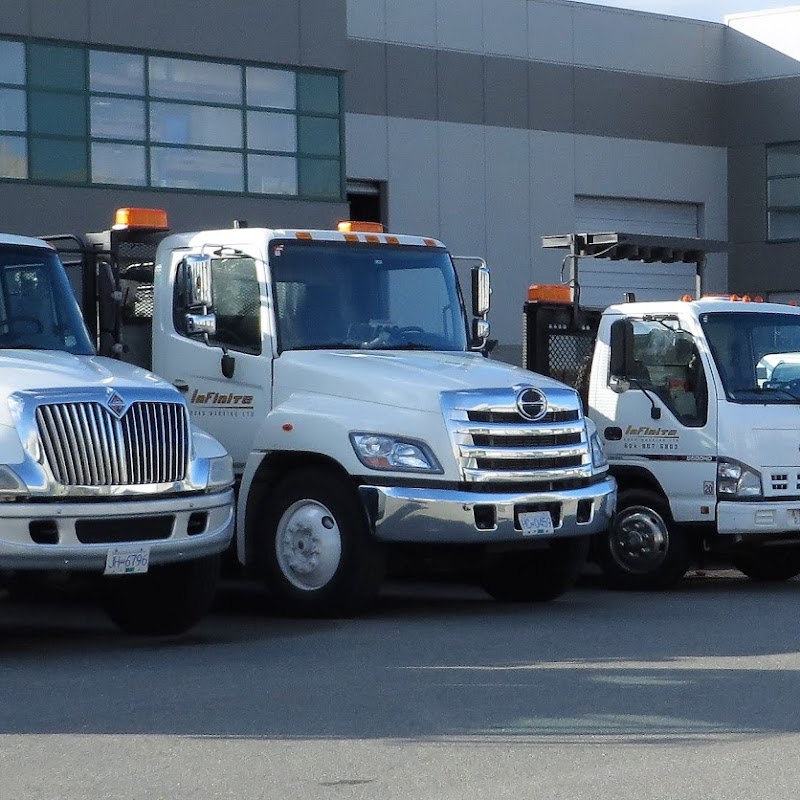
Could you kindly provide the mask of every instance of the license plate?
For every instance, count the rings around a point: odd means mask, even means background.
[[[111,575],[140,574],[148,572],[150,547],[117,547],[108,549],[104,574]]]
[[[789,509],[789,517],[791,522],[796,525],[800,525],[800,509]]]
[[[554,532],[552,517],[550,511],[538,511],[534,512],[523,512],[519,514],[519,520],[523,536],[533,536],[552,535]]]

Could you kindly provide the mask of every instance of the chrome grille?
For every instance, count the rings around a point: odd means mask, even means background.
[[[188,421],[184,406],[178,403],[134,402],[119,420],[104,406],[96,401],[39,405],[35,411],[38,430],[46,460],[56,480],[65,486],[142,485],[180,481],[185,477],[189,452],[189,438]]]
[[[443,408],[463,479],[472,482],[550,482],[584,478],[592,475],[591,457],[577,394],[572,389],[552,387],[545,390],[549,408],[543,419],[535,422],[522,417],[516,407],[517,388],[444,393]]]

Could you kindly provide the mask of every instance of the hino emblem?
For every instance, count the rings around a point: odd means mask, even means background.
[[[108,400],[108,407],[118,418],[121,417],[126,405],[122,397],[118,394],[115,391]]]
[[[526,388],[519,392],[517,396],[516,403],[520,414],[525,418],[532,421],[537,421],[543,418],[548,410],[547,401],[544,395],[540,390],[533,388]]]

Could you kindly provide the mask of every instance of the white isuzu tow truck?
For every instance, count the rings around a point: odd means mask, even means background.
[[[785,580],[800,573],[800,308],[763,302],[758,297],[702,296],[702,271],[706,252],[724,247],[716,242],[610,233],[544,237],[543,246],[568,249],[573,266],[568,284],[531,287],[524,311],[526,365],[577,386],[599,431],[620,490],[616,516],[608,534],[596,538],[595,556],[608,577],[620,587],[657,588],[675,583],[692,564],[731,563],[754,580]],[[601,311],[579,304],[578,259],[597,256],[616,259],[696,265],[697,295],[671,301],[639,302],[632,296]]]
[[[243,222],[228,229],[169,234],[165,213],[150,209],[121,209],[113,229],[85,235],[66,261],[95,264],[101,306],[97,333],[105,351],[151,368],[183,392],[194,419],[220,440],[233,457],[238,480],[237,555],[243,569],[263,579],[282,609],[298,615],[345,615],[363,609],[375,596],[389,563],[441,556],[452,564],[463,556],[490,594],[501,600],[548,600],[563,593],[577,578],[591,535],[606,528],[613,512],[616,491],[593,425],[584,418],[577,392],[556,381],[482,357],[488,333],[489,275],[484,263],[473,268],[473,321],[470,327],[451,256],[440,241],[418,236],[385,234],[379,226],[351,223],[334,230],[249,228]]]
[[[213,437],[192,427],[186,401],[174,387],[147,371],[97,354],[56,250],[42,239],[0,234],[0,584],[13,585],[27,576],[49,572],[105,575],[102,592],[111,618],[125,631],[143,633],[177,633],[190,627],[210,606],[217,580],[219,553],[225,550],[233,534],[233,475],[230,457]]]

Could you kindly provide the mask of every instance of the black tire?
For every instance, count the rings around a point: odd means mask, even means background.
[[[555,599],[570,589],[576,582],[586,559],[589,548],[589,537],[576,537],[556,540],[546,549],[505,554],[492,563],[481,575],[480,584],[485,591],[497,601],[517,603],[530,602],[545,602]]]
[[[146,574],[104,577],[103,601],[106,612],[117,626],[125,633],[139,635],[177,635],[192,628],[210,608],[215,596],[220,570],[220,557],[216,555],[190,561],[152,567]]]
[[[762,582],[773,582],[786,581],[800,574],[800,550],[783,548],[767,548],[734,554],[731,561],[735,567],[753,581]]]
[[[352,482],[332,470],[321,467],[308,467],[292,473],[277,485],[267,498],[264,507],[264,524],[261,554],[268,591],[280,611],[291,616],[334,618],[353,616],[364,611],[377,594],[386,571],[385,548],[371,535],[366,514]]]
[[[691,563],[690,541],[686,530],[673,521],[668,504],[662,495],[647,489],[626,489],[619,493],[616,513],[608,532],[598,535],[595,541],[595,556],[609,584],[612,588],[656,590],[673,586],[684,576]]]

